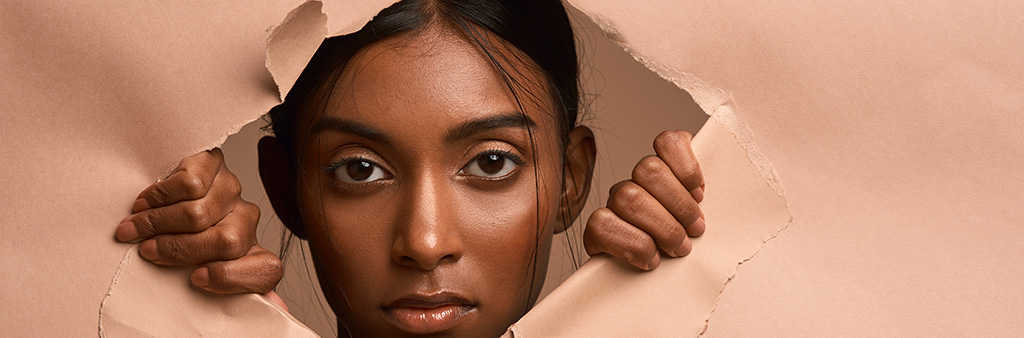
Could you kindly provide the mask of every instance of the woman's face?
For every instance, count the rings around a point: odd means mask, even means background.
[[[298,119],[298,207],[316,262],[322,286],[341,324],[356,336],[388,336],[436,333],[463,336],[497,336],[525,313],[535,300],[544,278],[553,229],[559,218],[559,201],[562,191],[563,155],[551,99],[541,77],[527,64],[510,65],[527,74],[512,73],[531,95],[521,95],[522,109],[484,55],[475,45],[445,30],[434,29],[377,42],[359,53],[347,65],[334,87],[323,90],[329,97],[321,115],[308,108]]]

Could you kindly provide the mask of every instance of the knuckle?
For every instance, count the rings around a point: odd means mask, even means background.
[[[607,208],[599,208],[593,212],[588,222],[587,229],[585,229],[585,232],[591,232],[596,231],[603,227],[608,225],[612,220],[615,216],[611,210]],[[595,226],[597,227],[595,230]]]
[[[623,186],[629,183],[629,180],[624,180],[616,183],[611,186],[608,191],[610,197],[615,195],[616,192]]]
[[[230,264],[212,264],[208,266],[209,272],[210,286],[214,288],[222,289],[233,284],[233,276],[234,270]]]
[[[190,258],[191,253],[185,244],[180,241],[171,239],[162,240],[158,240],[158,248],[161,257],[165,257],[170,260],[179,262],[186,261]]]
[[[632,172],[632,176],[634,180],[642,180],[653,175],[656,175],[660,172],[664,165],[663,161],[658,156],[650,155],[641,159],[634,168]]]
[[[209,209],[205,203],[197,202],[186,204],[186,207],[182,210],[185,217],[185,221],[190,225],[197,229],[204,229],[210,225],[208,221],[210,216]]]
[[[182,185],[183,193],[190,199],[197,199],[201,198],[205,195],[206,189],[204,181],[194,173],[189,171],[183,171]]]
[[[683,130],[668,130],[660,133],[655,139],[653,145],[656,150],[668,150],[677,147],[682,144],[688,144],[693,135],[688,132]]]
[[[232,258],[236,258],[244,256],[248,248],[246,246],[246,242],[242,237],[235,233],[230,231],[221,231],[216,238],[216,244],[219,250],[232,257]]]
[[[616,217],[610,209],[606,208],[599,208],[592,213],[584,230],[583,238],[585,247],[592,248],[596,250],[600,248],[600,241],[604,234],[608,232],[608,228],[613,225],[613,219]],[[588,253],[593,254],[593,252],[589,252]]]
[[[258,223],[261,216],[261,210],[258,205],[251,202],[245,201],[242,206],[242,211],[246,216],[249,221],[248,225],[252,226],[254,228]]]
[[[156,184],[153,190],[147,195],[151,200],[151,202],[155,202],[154,205],[166,205],[167,201],[169,200],[168,196],[170,196],[170,191],[168,191],[168,184],[165,180]]]
[[[148,212],[148,211],[143,214],[143,217],[138,217],[133,220],[133,224],[135,225],[136,229],[142,237],[147,237],[156,234],[155,224],[153,218],[157,215],[153,212]]]
[[[224,173],[226,179],[227,187],[227,193],[234,197],[240,196],[243,188],[235,175],[229,172]]]
[[[630,184],[622,187],[617,193],[609,202],[609,207],[615,212],[635,212],[643,210],[644,198],[647,193],[645,189],[636,184]]]
[[[613,197],[614,200],[618,200],[621,202],[630,202],[638,200],[642,197],[645,192],[643,188],[636,184],[626,184],[619,189]]]

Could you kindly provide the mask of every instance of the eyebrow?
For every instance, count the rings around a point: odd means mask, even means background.
[[[446,134],[445,139],[447,143],[451,143],[471,137],[480,133],[495,129],[506,128],[534,128],[536,124],[533,119],[520,112],[510,112],[498,115],[475,120],[468,121],[457,127],[450,129]]]
[[[447,131],[445,138],[445,143],[453,143],[487,131],[503,128],[532,128],[537,125],[533,119],[520,112],[511,112],[469,121]],[[372,127],[356,122],[336,117],[325,116],[316,123],[312,130],[312,135],[327,130],[350,134],[389,146],[393,144],[390,138],[384,133]]]
[[[328,130],[350,134],[389,146],[392,145],[390,138],[384,133],[378,130],[360,123],[339,118],[325,116],[320,119],[313,128],[311,134],[316,134],[324,130]]]

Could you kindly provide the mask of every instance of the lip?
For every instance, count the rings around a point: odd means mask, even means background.
[[[467,316],[475,312],[476,308],[475,304],[456,294],[445,292],[441,292],[429,295],[417,294],[408,295],[381,308],[390,322],[403,331],[416,334],[428,334],[441,332],[455,327],[463,322]]]

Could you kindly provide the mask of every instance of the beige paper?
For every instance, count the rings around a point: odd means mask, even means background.
[[[252,294],[236,296],[211,295],[193,290],[188,280],[180,277],[191,273],[191,268],[161,268],[142,259],[136,250],[129,249],[101,307],[99,337],[259,337],[317,337],[317,335],[290,316],[288,312],[258,295]]]
[[[327,16],[321,12],[323,4],[318,1],[309,1],[292,10],[282,22],[281,24],[271,29],[267,42],[266,61],[266,67],[270,72],[279,90],[282,101],[285,97],[327,34]]]
[[[1024,294],[1017,285],[1024,272],[1014,260],[1023,253],[1024,178],[1019,169],[1024,163],[1024,118],[1024,60],[1022,3],[1007,1],[980,3],[929,2],[915,3],[869,1],[814,4],[802,2],[649,1],[642,7],[615,1],[579,0],[571,2],[600,23],[651,69],[692,93],[705,110],[714,111],[724,104],[735,109],[737,120],[748,126],[762,156],[772,164],[793,212],[794,222],[741,268],[722,294],[705,334],[713,337],[780,336],[1013,336],[1024,330]],[[574,312],[576,329],[606,325],[608,308],[579,307],[532,322],[533,312],[515,327],[517,333],[561,326],[565,313]],[[649,308],[650,297],[631,298],[615,305],[633,311],[617,311],[627,323],[641,321],[652,312],[677,311],[679,321],[694,321],[699,314],[665,307]],[[621,272],[611,267],[578,284],[594,288],[612,286]],[[681,332],[673,325],[654,325],[647,333],[658,336],[693,336],[691,331]],[[548,298],[534,310],[560,306]],[[694,249],[708,246],[711,239],[703,239]],[[709,215],[709,231],[716,225]]]
[[[115,1],[32,1],[6,1],[0,4],[0,93],[4,106],[0,121],[9,131],[0,134],[1,178],[0,226],[4,232],[0,245],[7,249],[0,278],[10,290],[1,296],[0,324],[10,336],[96,336],[101,302],[110,291],[105,314],[105,336],[137,336],[139,327],[116,324],[137,323],[130,316],[160,315],[183,304],[156,302],[160,299],[186,300],[190,297],[213,297],[181,286],[163,299],[145,291],[142,299],[117,300],[117,295],[133,294],[112,284],[116,272],[122,285],[148,285],[173,273],[179,281],[188,281],[188,273],[138,264],[123,271],[118,270],[126,251],[136,247],[114,242],[112,231],[120,219],[127,216],[134,196],[184,157],[220,143],[231,133],[279,103],[281,95],[267,67],[268,34],[301,1],[282,1],[255,4],[247,1],[193,3],[188,5]],[[227,303],[252,304],[228,311],[211,303],[207,309],[222,316],[193,317],[211,321],[229,319],[220,324],[222,334],[232,336],[231,329],[244,334],[253,321],[267,320],[264,334],[276,336],[308,330],[253,295],[242,295]],[[292,50],[290,67],[302,67],[301,54],[312,56],[312,50]],[[328,22],[352,23],[342,11],[328,12]],[[331,8],[343,8],[347,2],[339,2]],[[155,306],[140,309],[141,303]]]
[[[648,273],[631,267],[620,260],[612,260],[605,256],[593,257],[510,329],[513,337],[606,337],[695,336],[703,332],[707,318],[716,305],[719,293],[736,272],[737,265],[753,256],[763,244],[789,223],[791,219],[785,202],[760,175],[733,134],[713,116],[694,138],[693,147],[704,172],[708,190],[701,205],[709,224],[705,235],[693,240],[694,250],[689,256],[679,259],[665,259],[660,267]]]
[[[710,113],[727,104],[748,129],[732,128],[758,165],[758,178],[778,178],[791,207],[795,222],[738,271],[711,317],[707,336],[1009,336],[1022,331],[1024,294],[1016,285],[1024,273],[1014,259],[1024,254],[1022,222],[1024,143],[1024,84],[1022,4],[1008,0],[969,5],[950,2],[905,3],[874,1],[810,4],[796,0],[768,3],[654,0],[639,6],[613,1],[579,0],[571,2],[600,22],[650,67],[689,92]],[[221,142],[225,136],[278,102],[281,93],[266,67],[267,33],[301,3],[210,2],[179,9],[162,3],[45,1],[7,1],[0,7],[0,96],[4,101],[0,154],[2,247],[9,249],[0,277],[7,285],[0,322],[12,336],[86,336],[96,334],[98,307],[128,246],[114,242],[110,233],[138,192],[183,157]],[[333,15],[346,5],[333,2],[324,5],[331,35],[356,28],[384,5],[356,2],[350,15]],[[532,312],[516,328],[522,332],[560,321],[558,316],[541,318]],[[605,263],[602,271],[573,284],[603,287],[604,273],[616,274],[617,265]],[[642,296],[616,304],[636,313],[649,313]],[[568,307],[584,328],[590,307]],[[649,326],[668,336],[679,335],[674,324]],[[554,298],[542,302],[537,309],[566,307]]]

